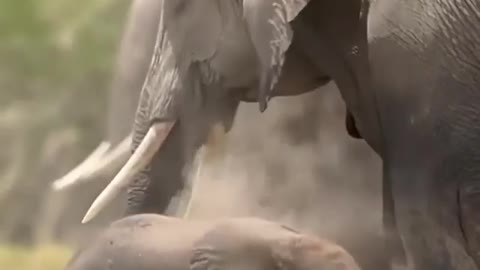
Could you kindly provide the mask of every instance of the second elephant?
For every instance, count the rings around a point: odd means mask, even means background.
[[[361,270],[354,259],[341,247],[329,241],[300,233],[292,229],[277,223],[258,218],[227,218],[214,221],[189,221],[152,214],[141,214],[124,218],[115,222],[98,236],[75,254],[67,265],[65,270],[95,270],[99,269],[122,270],[214,270],[232,269],[275,270],[293,269],[302,270]]]

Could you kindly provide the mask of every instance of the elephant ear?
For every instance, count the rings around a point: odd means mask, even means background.
[[[271,97],[272,91],[278,81],[285,58],[285,54],[291,43],[292,37],[292,30],[289,24],[309,2],[309,0],[243,0],[243,12],[252,41],[260,61],[261,69],[260,79],[258,91],[258,99],[261,112],[265,111],[268,102]]]
[[[169,41],[177,54],[178,59],[182,59],[185,64],[194,61],[201,61],[212,57],[217,49],[218,43],[222,30],[222,18],[218,1],[225,1],[223,0],[205,0],[199,1],[193,0],[164,0],[164,7],[165,25]]]

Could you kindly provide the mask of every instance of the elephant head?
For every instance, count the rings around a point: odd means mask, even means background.
[[[368,79],[361,79],[368,75],[365,27],[368,4],[367,0],[317,1],[300,0],[238,1],[211,0],[200,3],[188,0],[178,1],[160,0],[162,5],[153,57],[140,97],[136,113],[133,132],[132,155],[110,184],[97,198],[84,218],[84,222],[90,220],[119,192],[128,186],[128,213],[163,212],[171,199],[183,186],[185,176],[184,169],[189,167],[196,151],[206,140],[212,126],[221,124],[226,132],[231,128],[239,101],[258,101],[262,112],[271,96],[295,95],[310,91],[332,79],[339,85],[343,96],[359,96],[368,86]],[[355,102],[346,102],[350,110],[360,113]],[[363,126],[360,122],[360,131],[364,137]]]

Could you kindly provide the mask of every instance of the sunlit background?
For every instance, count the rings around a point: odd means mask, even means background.
[[[115,103],[133,98],[112,87],[114,69],[131,0],[1,0],[0,5],[0,269],[25,270],[52,270],[61,269],[79,244],[86,241],[109,222],[121,216],[124,206],[124,198],[120,198],[94,221],[85,225],[80,224],[81,219],[93,200],[110,179],[112,175],[59,192],[51,190],[51,183],[69,171],[94,149],[112,130],[118,129],[120,139],[130,124],[132,108],[125,108],[124,115],[112,108]],[[257,104],[243,104],[227,140],[222,142],[227,154],[222,158],[210,161],[201,177],[205,183],[194,206],[195,216],[244,215],[257,215],[279,220],[312,232],[323,234],[340,242],[353,252],[376,252],[370,241],[371,251],[364,248],[365,239],[376,239],[380,232],[380,161],[363,142],[348,137],[344,124],[344,105],[335,86],[331,84],[312,93],[290,98],[275,98],[266,113],[260,115]],[[133,94],[139,89],[132,89]]]

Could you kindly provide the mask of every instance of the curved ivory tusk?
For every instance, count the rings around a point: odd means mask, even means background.
[[[97,163],[102,156],[107,152],[111,145],[110,142],[102,141],[92,153],[73,169],[62,177],[56,180],[52,184],[52,188],[57,191],[63,190],[73,185],[78,182],[78,179],[82,178],[84,172],[90,169],[93,165]]]
[[[131,135],[129,135],[114,148],[107,153],[107,151],[110,147],[110,143],[103,142],[80,164],[66,175],[55,181],[52,185],[54,190],[58,191],[65,190],[79,184],[99,177],[107,173],[107,172],[120,169],[127,160],[130,152]]]
[[[120,193],[122,189],[126,187],[134,175],[146,167],[150,162],[155,154],[166,138],[176,121],[171,122],[167,122],[157,123],[151,126],[144,138],[133,154],[119,172],[110,183],[95,200],[87,212],[82,221],[82,223],[86,223],[92,219],[112,200]]]
[[[92,167],[88,170],[86,170],[79,181],[82,180],[84,181],[98,178],[98,177],[103,175],[107,172],[111,170],[116,170],[121,168],[125,163],[128,159],[130,152],[130,147],[132,138],[131,134],[125,138],[113,149],[100,160],[99,159],[98,166]]]

